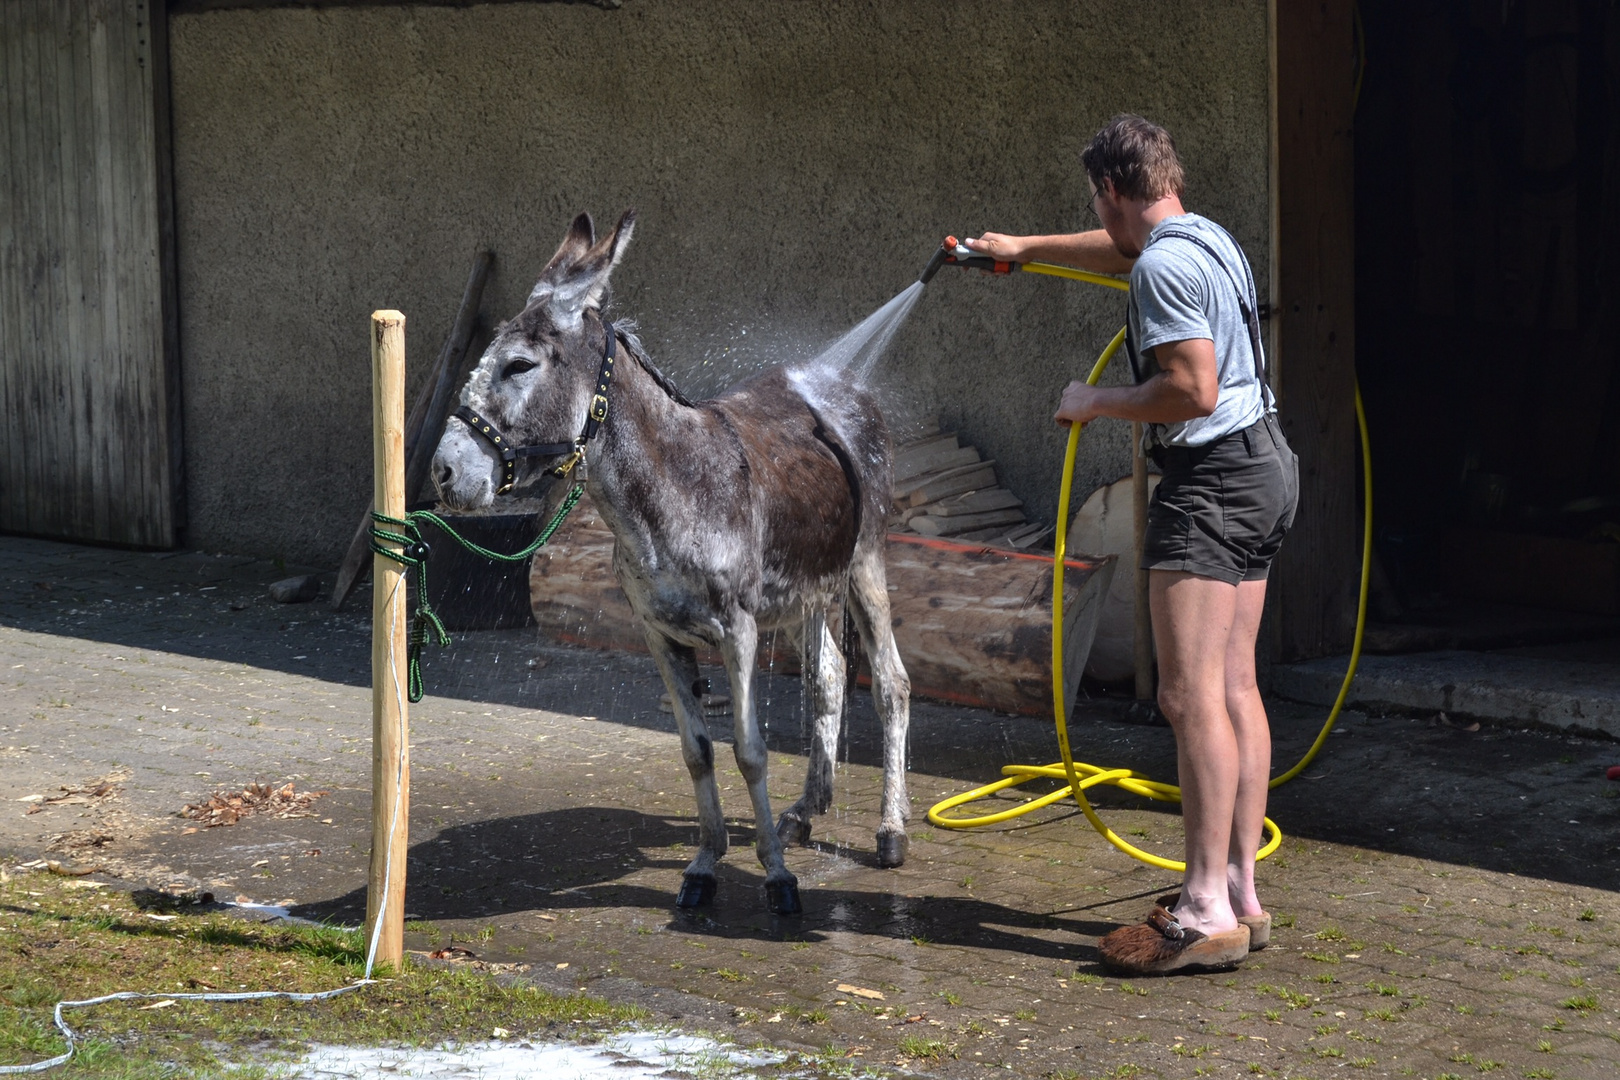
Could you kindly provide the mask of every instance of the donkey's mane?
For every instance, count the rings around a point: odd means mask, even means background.
[[[649,358],[636,333],[637,323],[631,319],[613,322],[614,329],[630,354],[664,392],[676,402],[684,406],[691,407],[695,404]]]

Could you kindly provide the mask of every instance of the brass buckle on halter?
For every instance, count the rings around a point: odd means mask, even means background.
[[[608,409],[608,402],[604,394],[598,393],[593,397],[589,411],[590,418],[599,423],[605,421]]]

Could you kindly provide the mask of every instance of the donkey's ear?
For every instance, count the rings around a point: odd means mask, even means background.
[[[595,241],[594,225],[590,213],[581,213],[573,221],[559,247],[543,270],[530,297],[530,304],[552,289],[560,278],[566,275],[571,267],[592,247]]]
[[[636,212],[632,209],[625,212],[611,234],[592,244],[577,255],[561,263],[554,258],[530,299],[544,304],[558,326],[574,325],[586,309],[601,307],[608,287],[610,277],[633,233]],[[590,220],[582,214],[569,234],[574,239],[581,219],[585,221],[588,233]]]

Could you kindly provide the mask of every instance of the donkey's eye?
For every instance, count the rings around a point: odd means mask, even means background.
[[[519,358],[508,362],[502,370],[502,379],[509,379],[533,369],[537,366],[533,361]]]

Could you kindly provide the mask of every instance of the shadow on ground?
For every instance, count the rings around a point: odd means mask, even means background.
[[[789,919],[766,912],[763,872],[747,863],[752,829],[734,826],[731,831],[732,856],[720,865],[717,899],[707,908],[684,910],[672,906],[696,820],[673,819],[610,807],[589,806],[448,827],[430,840],[412,845],[407,860],[406,911],[418,920],[487,920],[528,912],[669,908],[671,926],[692,934],[731,938],[767,936],[777,940],[823,941],[829,931],[993,949],[1073,963],[1094,962],[1096,950],[1088,943],[1116,925],[1075,911],[1052,916],[972,898],[854,890],[819,881],[818,868],[852,859],[875,869],[871,853],[812,843],[810,872],[799,874],[807,912]],[[362,887],[332,899],[299,906],[293,914],[322,921],[357,922],[365,915],[366,893]],[[1072,933],[1073,941],[1055,941],[1020,930]],[[645,877],[653,869],[668,888],[626,879]]]
[[[1620,786],[1605,781],[1602,769],[1620,758],[1614,742],[1559,733],[1495,728],[1470,733],[1423,718],[1348,716],[1306,775],[1272,794],[1272,815],[1290,835],[1608,889],[1620,888]],[[0,547],[0,626],[219,660],[350,686],[369,686],[369,593],[359,590],[341,613],[322,604],[280,605],[267,598],[266,584],[292,571],[266,561],[188,552],[149,554],[5,537]],[[579,715],[653,731],[673,732],[673,719],[655,709],[662,687],[647,656],[573,650],[542,643],[532,629],[457,634],[453,648],[426,652],[425,674],[430,695]],[[918,701],[913,709],[912,772],[972,786],[996,779],[1001,763],[1049,763],[1059,757],[1050,723]],[[1127,765],[1155,778],[1174,777],[1173,747],[1168,730],[1111,722],[1123,715],[1123,701],[1090,701],[1077,708],[1073,729],[1078,756],[1099,764]],[[799,713],[797,679],[767,675],[760,684],[761,710],[773,751],[800,755],[808,742]],[[1298,760],[1320,727],[1322,711],[1281,701],[1272,703],[1278,768]],[[878,728],[867,694],[856,698],[841,759],[858,764],[879,764]],[[522,792],[511,792],[500,816],[468,829],[511,829],[515,845],[528,818]],[[1095,799],[1104,806],[1141,806],[1136,800],[1101,791]],[[729,719],[716,718],[712,733],[723,741],[730,733]]]

